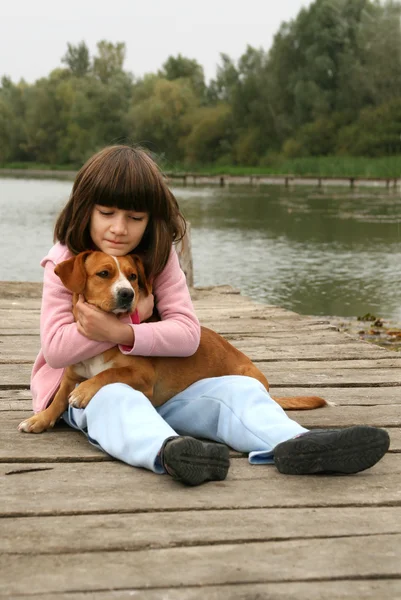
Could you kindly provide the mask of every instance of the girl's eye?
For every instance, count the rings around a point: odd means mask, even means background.
[[[138,221],[143,221],[144,217],[137,217],[133,216],[129,218],[133,219],[131,220]]]
[[[128,280],[131,281],[135,281],[137,279],[137,275],[133,273],[132,273],[128,276]]]
[[[113,214],[112,212],[107,212],[99,210],[100,214],[104,215],[105,216],[109,216]]]
[[[103,270],[105,271],[102,271],[96,274],[98,276],[102,278],[107,278],[109,276],[109,272],[107,270]]]

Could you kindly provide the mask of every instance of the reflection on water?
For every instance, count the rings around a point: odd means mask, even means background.
[[[401,320],[401,200],[394,192],[364,190],[348,191],[269,187],[253,188],[237,186],[229,188],[178,188],[174,190],[184,214],[191,221],[195,285],[231,284],[256,299],[307,314],[354,316],[370,312],[379,316]],[[42,274],[38,263],[52,243],[52,229],[56,216],[68,197],[71,187],[71,182],[0,179],[0,251],[4,259],[0,263],[0,280],[41,280]]]

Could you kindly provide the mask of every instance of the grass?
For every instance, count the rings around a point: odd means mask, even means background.
[[[382,157],[376,158],[340,156],[326,156],[324,157],[310,157],[272,160],[272,164],[264,166],[247,167],[235,166],[218,166],[214,165],[193,167],[186,167],[181,165],[171,166],[163,165],[164,171],[180,173],[191,172],[200,174],[205,173],[215,175],[290,175],[336,177],[360,177],[383,178],[401,178],[401,156]]]
[[[383,178],[401,178],[401,155],[375,158],[361,157],[339,156],[310,157],[287,159],[276,157],[272,158],[267,166],[261,166],[203,165],[194,166],[182,165],[174,165],[166,163],[160,165],[165,173],[192,173],[218,175],[288,175],[318,176],[325,177],[360,177]],[[16,163],[0,164],[0,169],[59,170],[78,170],[79,166],[73,165],[48,165],[36,163]]]
[[[71,165],[67,165],[47,164],[31,162],[13,162],[9,163],[0,163],[0,169],[8,169],[31,170],[59,170],[63,171],[74,170],[78,170],[81,166]]]

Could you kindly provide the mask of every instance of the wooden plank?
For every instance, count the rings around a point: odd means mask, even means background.
[[[260,479],[238,480],[231,479],[230,473],[225,481],[206,484],[190,490],[174,481],[169,476],[158,475],[117,462],[106,461],[102,463],[20,463],[0,463],[0,476],[7,476],[7,484],[0,488],[0,516],[24,516],[110,513],[161,510],[196,510],[258,508],[290,508],[336,506],[398,506],[401,502],[401,478],[399,474],[377,475],[372,469],[354,476],[332,477],[317,476],[299,477],[283,476],[272,465],[255,466],[261,473]]]
[[[3,553],[36,554],[40,548],[40,554],[51,554],[99,551],[137,550],[163,548],[185,545],[233,543],[243,541],[276,541],[281,540],[370,535],[401,533],[401,507],[343,507],[340,512],[338,508],[302,509],[238,509],[235,513],[235,520],[241,527],[227,527],[233,517],[232,510],[210,511],[176,511],[156,513],[84,515],[44,517],[25,517],[4,519],[0,520],[0,535]],[[62,536],[53,534],[62,531]]]
[[[302,336],[284,342],[280,337],[267,341],[256,338],[250,338],[250,340],[243,340],[229,339],[230,343],[246,354],[254,361],[307,360],[321,361],[328,360],[358,360],[362,358],[379,359],[399,358],[401,354],[370,344],[365,349],[362,344],[347,337],[330,344],[326,339],[317,340],[313,343],[302,343]],[[8,363],[18,361],[24,361],[33,363],[40,348],[40,335],[30,336],[17,336],[5,335],[0,337],[0,363]]]
[[[361,358],[357,360],[348,360],[340,358],[337,360],[312,361],[304,360],[294,360],[290,361],[282,360],[277,360],[273,362],[263,361],[258,362],[257,366],[260,368],[269,368],[274,370],[283,371],[289,369],[312,372],[317,370],[320,371],[324,370],[328,372],[339,370],[344,372],[348,370],[359,370],[376,371],[379,373],[383,371],[392,369],[396,372],[401,371],[401,358],[398,352],[391,353],[390,357],[385,357],[382,359],[365,359],[361,350]]]
[[[399,556],[401,534],[328,539],[244,543],[137,551],[60,554],[51,557],[51,564],[40,555],[19,556],[17,561],[13,555],[2,555],[1,562],[0,593],[17,594],[29,593],[33,594],[57,592],[115,589],[162,587],[203,586],[242,583],[257,583],[320,580],[342,578],[378,578],[401,577],[401,563]]]
[[[276,320],[271,323],[254,319],[255,320],[238,319],[204,320],[200,319],[201,324],[223,335],[229,334],[242,335],[247,334],[265,339],[269,339],[270,334],[281,334],[281,332],[286,332],[291,336],[301,332],[305,336],[317,332],[324,336],[326,332],[337,332],[336,328],[326,322],[309,323],[299,322],[295,329],[292,322],[285,322]]]
[[[340,406],[345,407],[357,406],[361,407],[377,406],[376,413],[381,414],[379,406],[384,405],[397,405],[401,404],[401,395],[398,387],[367,387],[363,388],[351,387],[338,388],[334,387],[328,388],[321,387],[317,388],[308,388],[307,391],[303,388],[293,388],[289,387],[282,388],[272,386],[270,392],[273,397],[304,395],[318,395],[337,405],[337,410]],[[30,391],[27,389],[0,389],[0,412],[5,411],[24,411],[25,414],[29,414],[32,410],[32,400]],[[365,415],[370,416],[370,411],[366,412],[363,408],[361,414],[362,420]],[[290,411],[289,416],[294,416],[294,412]],[[358,418],[359,413],[355,413],[355,418]],[[341,413],[336,412],[336,417]]]
[[[252,319],[234,317],[218,320],[200,319],[201,324],[206,326],[220,333],[243,334],[247,333],[256,335],[263,330],[263,337],[265,337],[271,332],[290,331],[294,328],[294,333],[301,330],[305,332],[312,331],[336,331],[331,324],[308,321],[290,319],[284,320],[271,319],[262,321],[258,318]],[[22,321],[23,323],[23,333],[31,335],[39,333],[39,312],[28,312],[18,311],[23,314],[12,313],[0,321],[0,335],[14,335],[22,333]]]
[[[323,387],[346,387],[348,388],[369,386],[378,387],[391,387],[395,386],[399,387],[401,383],[401,370],[393,368],[387,369],[383,367],[375,369],[350,367],[345,369],[335,368],[334,360],[329,367],[327,362],[319,369],[317,363],[313,369],[304,364],[295,366],[295,363],[289,365],[286,370],[281,371],[278,366],[267,363],[258,364],[259,368],[267,377],[271,386],[278,387],[299,387],[298,394],[305,394],[305,390],[301,392],[300,388]]]
[[[401,404],[401,395],[397,387],[382,387],[378,389],[374,387],[367,387],[337,388],[333,387],[327,388],[322,387],[316,388],[311,387],[307,392],[308,395],[318,395],[323,397],[339,406],[372,406],[385,404],[396,405]],[[29,389],[5,389],[0,388],[0,410],[16,410],[31,411],[32,405],[32,398]],[[292,396],[306,393],[304,389],[287,387],[283,388],[272,385],[270,391],[273,396]]]
[[[70,462],[87,461],[98,461],[112,460],[110,457],[90,444],[82,433],[71,428],[66,425],[57,425],[56,428],[42,434],[34,435],[23,434],[17,430],[17,425],[23,419],[19,418],[8,421],[0,420],[0,425],[2,432],[2,442],[0,446],[0,462],[16,462],[65,461]],[[0,413],[2,417],[6,413]],[[25,417],[31,413],[25,413]]]
[[[30,298],[40,299],[42,291],[42,283],[36,282],[3,281],[0,281],[0,295],[3,300],[7,300],[9,302],[21,301],[23,302]]]
[[[307,582],[262,583],[230,584],[202,587],[197,586],[172,588],[162,587],[158,589],[138,589],[134,587],[127,588],[119,591],[117,581],[112,590],[102,591],[90,591],[90,596],[86,593],[74,592],[40,595],[41,600],[106,600],[126,600],[134,596],[136,600],[206,600],[220,600],[224,599],[235,600],[306,600],[376,600],[394,600],[401,597],[401,580],[385,579],[363,579],[354,581],[350,579],[342,579]],[[32,595],[18,595],[18,600],[32,600]]]
[[[17,431],[17,424],[32,413],[16,411],[1,411],[0,416],[0,429],[2,433],[2,443],[0,447],[0,462],[10,461],[25,462],[28,456],[30,461],[106,460],[103,454],[88,444],[84,435],[70,428],[64,424],[59,425],[54,429],[40,435],[26,434]],[[288,416],[307,428],[322,427],[344,427],[361,424],[388,428],[392,442],[391,451],[401,451],[398,440],[397,429],[400,425],[401,415],[400,408],[395,416],[389,406],[384,416],[378,410],[364,416],[364,410],[358,409],[343,412],[330,408],[313,411],[307,413],[303,411],[289,411]]]
[[[274,324],[262,324],[254,320],[238,323],[238,320],[234,319],[228,321],[222,321],[209,323],[201,321],[202,324],[214,330],[222,335],[239,335],[244,336],[248,334],[257,337],[268,339],[270,335],[286,335],[291,339],[296,335],[296,331],[291,331],[290,324],[281,323],[275,321]],[[302,323],[297,326],[297,331],[302,330],[304,336],[308,336],[319,331],[322,336],[330,332],[338,333],[334,327],[326,324],[308,325],[303,326]],[[5,328],[0,321],[0,335],[21,335],[21,324],[16,323]],[[39,319],[37,324],[34,322],[24,325],[23,331],[24,335],[38,335],[39,331]]]
[[[54,429],[39,435],[22,433],[17,431],[18,423],[33,413],[16,411],[1,411],[0,416],[0,429],[2,433],[2,442],[0,446],[0,462],[26,462],[28,456],[30,461],[105,460],[105,455],[94,448],[88,443],[84,435],[70,428],[64,424],[59,425]],[[352,410],[323,409],[309,413],[301,411],[292,411],[288,413],[289,417],[298,422],[306,428],[327,427],[344,427],[358,424],[373,425],[388,428],[391,439],[391,451],[401,451],[398,441],[397,429],[401,427],[401,407],[398,407],[398,411],[394,416],[390,406],[384,415],[377,411],[364,416],[364,410],[370,410],[356,407]]]
[[[273,361],[271,362],[292,360],[297,361],[314,361],[321,362],[325,361],[352,360],[368,359],[383,360],[400,357],[399,353],[391,352],[377,346],[370,344],[368,348],[362,349],[360,342],[350,343],[348,341],[342,344],[329,344],[322,341],[320,344],[308,344],[302,345],[298,342],[297,346],[293,343],[283,344],[282,342],[273,344],[267,343],[252,346],[248,343],[240,343],[230,340],[231,343],[254,361]]]
[[[28,362],[33,363],[40,348],[40,335],[31,336],[21,335],[19,336],[0,336],[0,362],[6,363],[12,362],[17,360],[20,361],[22,360]]]
[[[258,303],[251,300],[241,299],[240,302],[230,302],[230,308],[227,312],[227,305],[219,300],[214,306],[209,300],[202,304],[194,302],[195,310],[207,318],[211,315],[227,319],[259,319],[271,321],[296,322],[304,322],[309,324],[320,323],[324,322],[329,323],[328,319],[311,316],[302,316],[295,312],[278,307]],[[32,307],[28,312],[25,306],[15,304],[10,304],[6,307],[0,307],[0,317],[2,322],[8,318],[15,319],[28,319],[30,314],[35,318],[40,314],[40,303]]]
[[[288,416],[299,423],[308,428],[325,427],[329,428],[338,427],[345,427],[362,424],[380,427],[385,427],[394,428],[401,427],[401,404],[395,406],[389,405],[385,405],[366,407],[345,406],[327,407],[314,411],[288,411]]]
[[[401,385],[401,359],[385,359],[378,361],[325,361],[319,362],[307,361],[291,362],[257,363],[260,369],[267,377],[271,386],[280,387],[288,386],[295,387],[350,387],[373,386],[392,387]],[[32,363],[11,364],[0,364],[0,387],[5,388],[9,387],[16,388],[25,388],[29,387]]]
[[[40,310],[41,306],[41,297],[38,293],[38,297],[29,298],[25,298],[21,295],[13,297],[6,298],[2,296],[0,298],[0,310],[8,310],[12,308],[23,310],[27,312],[33,310]],[[0,296],[2,293],[2,284],[5,282],[0,282]],[[22,283],[20,282],[14,282],[17,283]]]
[[[29,388],[32,365],[31,363],[19,364],[15,364],[11,363],[9,364],[0,364],[0,387],[7,388],[7,387],[20,388]]]
[[[256,344],[269,348],[271,344],[276,346],[285,345],[318,345],[329,343],[334,343],[342,345],[350,340],[355,341],[355,339],[345,333],[341,333],[333,328],[327,328],[327,326],[317,326],[314,328],[309,327],[307,334],[305,332],[292,329],[287,329],[281,328],[276,331],[271,329],[266,332],[262,326],[258,331],[252,331],[234,330],[231,332],[223,332],[218,329],[214,329],[232,343],[238,340],[246,341],[251,340]],[[369,343],[361,341],[361,344]]]
[[[369,406],[389,404],[390,405],[396,405],[401,404],[401,395],[399,387],[328,387],[311,387],[306,390],[298,387],[278,387],[272,384],[270,390],[271,395],[276,397],[297,395],[304,394],[321,396],[329,401],[333,402],[338,406]]]
[[[23,411],[27,414],[32,413],[32,397],[29,389],[22,390],[0,389],[0,412],[16,410]]]

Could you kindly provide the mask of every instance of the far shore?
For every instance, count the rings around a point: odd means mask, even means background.
[[[372,187],[388,189],[398,189],[401,184],[401,177],[335,176],[288,174],[263,174],[259,173],[239,174],[228,173],[222,174],[195,172],[164,172],[166,179],[182,185],[217,185],[221,187],[228,185],[249,185],[253,186],[268,185],[283,185],[287,187],[294,185],[347,187],[353,189],[357,187]],[[62,169],[22,168],[0,168],[0,177],[47,179],[57,179],[74,180],[78,170]]]

